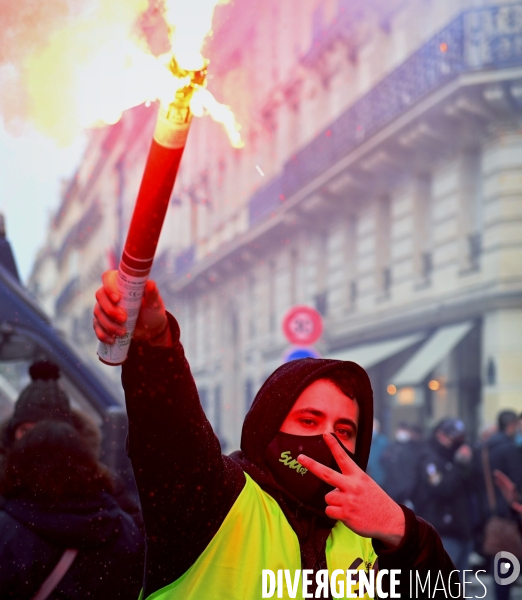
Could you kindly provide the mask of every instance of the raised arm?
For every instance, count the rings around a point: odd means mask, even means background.
[[[195,384],[179,338],[179,327],[174,317],[166,313],[163,302],[154,282],[149,280],[128,358],[122,369],[122,380],[125,392],[129,425],[128,451],[132,462],[140,496],[147,538],[146,595],[172,582],[191,566],[216,532],[244,485],[245,477],[237,464],[222,455],[219,443],[202,409]],[[104,285],[97,293],[98,302],[95,309],[95,328],[98,338],[107,343],[114,342],[114,335],[120,335],[124,315],[118,307],[114,271],[104,274]]]

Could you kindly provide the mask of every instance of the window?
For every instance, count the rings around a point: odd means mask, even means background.
[[[384,196],[377,201],[376,210],[375,243],[377,296],[387,296],[390,291],[392,281],[391,276],[390,255],[391,257],[391,228],[392,224],[391,209],[391,200],[389,196]]]
[[[268,310],[269,308],[268,321],[269,331],[274,332],[277,326],[276,319],[276,294],[275,275],[276,267],[274,261],[270,261],[268,267],[269,272],[268,275],[268,292],[269,296],[268,301]]]
[[[244,390],[245,394],[245,407],[247,413],[251,406],[254,399],[254,384],[253,380],[249,378],[245,382],[245,386]]]
[[[314,41],[319,39],[323,31],[324,27],[324,7],[322,1],[315,9],[312,14],[312,37]]]
[[[202,388],[198,390],[198,391],[201,404],[204,411],[206,413],[208,409],[208,389],[206,388]]]
[[[221,422],[222,400],[222,390],[220,385],[216,385],[214,392],[214,407],[213,424],[216,435],[220,438],[221,434],[221,428],[222,424]]]
[[[433,270],[432,245],[432,184],[430,175],[424,174],[417,176],[415,184],[414,211],[414,241],[415,263],[415,271],[417,283],[422,284],[428,284]]]
[[[357,297],[357,224],[357,216],[351,215],[347,223],[345,239],[345,273],[344,273],[347,290],[346,296],[347,300],[347,309],[350,310],[354,309]]]
[[[297,249],[292,249],[290,253],[290,275],[289,279],[290,291],[290,304],[293,305],[297,303],[298,293],[298,253]]]
[[[328,302],[327,304],[327,292],[325,291],[315,296],[315,307],[319,313],[323,316],[327,315]]]
[[[349,302],[351,307],[354,307],[356,303],[358,294],[358,289],[357,282],[355,281],[351,281],[349,285]]]
[[[254,339],[256,335],[257,331],[256,322],[256,278],[252,275],[248,280],[248,288],[247,292],[248,304],[247,310],[248,318],[248,334],[250,339]]]
[[[318,311],[324,316],[326,315],[327,307],[327,291],[329,275],[329,261],[328,232],[322,231],[317,241],[315,260],[316,274],[316,289],[314,297],[315,305]]]
[[[472,149],[462,153],[460,164],[459,225],[459,239],[460,246],[459,259],[461,271],[472,271],[480,268],[480,259],[482,247],[481,233],[482,229],[482,206],[483,202],[482,183],[482,157],[480,151]]]

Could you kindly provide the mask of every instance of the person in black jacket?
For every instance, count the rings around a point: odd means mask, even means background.
[[[420,451],[423,446],[421,429],[416,426],[401,422],[397,428],[394,441],[385,450],[381,458],[381,462],[384,473],[383,489],[398,503],[405,504],[411,508],[415,508],[412,501],[420,473]]]
[[[2,435],[2,444],[5,449],[9,448],[39,421],[49,419],[56,421],[62,421],[74,425],[70,401],[67,395],[59,383],[60,371],[57,365],[48,360],[43,360],[33,363],[29,368],[30,382],[20,393],[14,407],[13,413],[3,428]]]
[[[522,489],[522,454],[520,449],[515,443],[514,438],[520,426],[520,418],[514,411],[508,410],[500,412],[497,419],[498,427],[498,431],[488,439],[485,445],[489,456],[489,461],[491,472],[500,471],[511,480],[517,489]],[[511,517],[511,509],[500,489],[496,486],[496,492],[497,514],[507,518]]]
[[[466,433],[464,423],[456,418],[445,418],[435,427],[432,435],[421,450],[419,482],[414,497],[414,504],[417,513],[433,525],[441,536],[444,546],[458,569],[462,571],[468,567],[468,558],[472,548],[471,536],[472,530],[469,507],[468,484],[472,476],[472,464],[473,454],[471,448],[465,441]]]
[[[100,461],[102,442],[101,431],[97,424],[85,413],[72,407],[68,396],[60,384],[60,368],[52,362],[47,360],[42,360],[34,363],[28,368],[31,381],[20,393],[10,418],[0,425],[0,466],[10,448],[39,422],[45,420],[61,421],[72,425],[79,436],[91,451],[95,460]],[[113,496],[121,507],[132,516],[139,528],[143,530],[143,524],[139,504],[135,495],[126,487],[124,482],[118,475],[111,473]]]
[[[132,518],[120,508],[112,496],[112,484],[108,472],[94,460],[92,452],[69,424],[56,421],[39,421],[15,443],[6,458],[0,483],[0,494],[4,497],[0,512],[0,599],[27,600],[33,597],[58,564],[67,549],[77,552],[72,564],[49,596],[49,600],[83,600],[88,597],[103,600],[138,598],[143,570],[143,538]]]
[[[516,412],[509,410],[499,412],[497,419],[498,431],[487,440],[481,452],[486,451],[489,461],[489,469],[495,481],[495,493],[496,501],[495,514],[507,519],[518,520],[519,518],[511,503],[505,495],[507,481],[515,489],[522,490],[522,457],[520,448],[515,444],[515,436],[520,426],[520,419]],[[511,590],[514,584],[506,585],[501,585],[494,579],[495,596],[497,600],[508,600],[511,594]],[[484,467],[481,460],[479,473],[482,481],[483,504],[487,518],[493,515],[488,503],[484,475]],[[489,557],[491,563],[494,557]]]
[[[240,451],[223,457],[218,441],[202,409],[195,384],[181,344],[179,325],[165,309],[155,283],[149,280],[128,357],[121,370],[129,419],[128,447],[138,486],[146,531],[147,554],[143,597],[179,598],[175,591],[189,578],[197,586],[194,570],[200,569],[201,578],[220,569],[219,554],[210,560],[206,549],[223,540],[221,531],[242,500],[244,491],[260,488],[269,508],[266,516],[283,514],[288,547],[297,550],[301,568],[317,573],[327,567],[327,550],[333,529],[340,523],[357,535],[352,537],[358,548],[370,549],[367,562],[360,558],[343,568],[375,569],[376,554],[380,569],[402,569],[400,596],[409,599],[408,570],[418,570],[423,577],[431,569],[447,582],[454,567],[433,527],[404,507],[397,506],[365,472],[371,442],[373,411],[372,389],[366,372],[355,363],[322,359],[301,359],[285,364],[275,371],[261,387],[244,422]],[[266,537],[250,539],[246,548],[238,532],[233,546],[243,548],[227,571],[226,582],[215,580],[208,592],[215,600],[261,598],[261,572],[250,572],[249,560],[261,551],[270,561],[270,535],[279,536],[266,526]],[[94,324],[98,339],[109,344],[124,333],[125,312],[117,306],[116,272],[104,273],[104,286],[98,290]],[[259,594],[245,597],[236,585],[239,579],[248,588],[253,577],[259,581]],[[226,595],[217,595],[216,589],[227,585]],[[246,513],[237,528],[252,517]],[[293,446],[290,459],[285,445]],[[429,590],[424,597],[438,597]],[[186,597],[196,598],[191,590]]]

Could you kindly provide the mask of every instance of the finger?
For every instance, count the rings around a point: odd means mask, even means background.
[[[346,515],[343,508],[339,506],[330,506],[330,505],[326,507],[325,512],[327,516],[335,520],[344,520],[346,517]]]
[[[145,305],[149,308],[160,308],[162,304],[161,297],[159,291],[155,282],[151,280],[147,280],[144,292],[144,301]]]
[[[121,297],[117,287],[117,270],[110,270],[104,272],[102,276],[103,287],[110,298],[114,303],[118,303]]]
[[[520,513],[522,513],[522,504],[518,502],[513,502],[511,505],[512,508],[516,511]]]
[[[109,335],[116,336],[122,336],[126,333],[126,329],[119,323],[109,318],[106,313],[102,310],[99,304],[97,303],[94,309],[94,316],[96,321]]]
[[[108,334],[95,319],[93,326],[95,333],[97,337],[100,341],[109,345],[114,344],[116,339],[115,336]]]
[[[106,314],[108,318],[116,322],[122,323],[126,321],[127,316],[125,310],[119,307],[111,300],[106,291],[104,287],[100,287],[96,292],[95,296],[102,311]]]
[[[345,478],[341,474],[302,454],[297,457],[297,461],[319,478],[329,484],[340,489],[346,488],[346,483]]]
[[[338,488],[326,494],[325,499],[328,505],[333,506],[341,506],[345,502],[346,498],[346,493],[341,492]]]
[[[323,438],[330,449],[340,469],[343,474],[352,474],[358,471],[359,467],[356,464],[341,447],[336,437],[330,433],[324,433]]]

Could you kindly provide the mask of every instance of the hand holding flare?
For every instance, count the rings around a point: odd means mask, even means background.
[[[390,547],[395,547],[399,545],[405,534],[405,519],[402,509],[343,451],[334,435],[326,432],[323,436],[341,470],[341,474],[302,454],[298,456],[297,461],[322,480],[338,489],[329,492],[325,497],[327,503],[326,514],[333,519],[341,520],[344,525],[360,536],[378,539]]]

